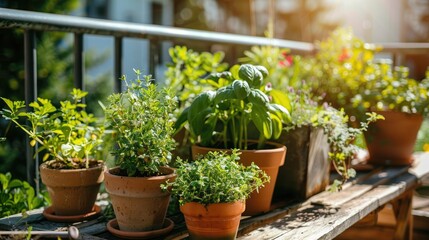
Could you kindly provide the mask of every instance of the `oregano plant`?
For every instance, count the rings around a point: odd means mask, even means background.
[[[134,69],[136,75],[136,79],[129,83],[124,75],[122,78],[127,88],[124,92],[113,94],[108,97],[108,104],[105,106],[101,104],[105,112],[108,128],[114,131],[114,140],[116,145],[113,149],[112,153],[115,157],[116,164],[122,170],[124,175],[133,176],[155,176],[159,174],[159,167],[167,165],[171,159],[171,152],[175,147],[175,142],[173,138],[174,130],[173,126],[174,122],[173,112],[177,105],[177,99],[169,88],[158,89],[153,83],[150,75],[141,77],[141,71]]]

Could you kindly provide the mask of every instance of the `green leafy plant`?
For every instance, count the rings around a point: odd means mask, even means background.
[[[186,46],[177,46],[169,49],[169,53],[172,62],[167,65],[167,69],[165,74],[166,78],[164,83],[172,89],[174,95],[178,96],[179,104],[179,108],[182,108],[188,105],[187,103],[200,93],[209,88],[209,86],[202,84],[201,80],[211,74],[222,72],[228,69],[228,64],[222,62],[224,58],[224,52],[217,52],[213,54],[206,52],[199,53],[187,48]]]
[[[248,130],[250,122],[254,125],[259,133],[258,149],[263,146],[265,139],[278,138],[282,130],[282,123],[290,121],[289,111],[281,105],[270,102],[269,98],[261,89],[264,77],[268,74],[266,68],[261,66],[254,66],[249,64],[245,64],[229,72],[223,73],[224,78],[230,79],[231,83],[225,86],[219,88],[215,91],[210,90],[199,94],[193,101],[189,107],[183,111],[176,123],[176,129],[182,128],[187,121],[193,139],[199,139],[201,146],[215,146],[216,144],[223,143],[223,147],[228,148],[248,149]]]
[[[178,197],[180,205],[191,202],[197,202],[206,205],[216,203],[226,203],[245,200],[254,191],[262,187],[265,182],[269,181],[269,178],[264,171],[260,170],[255,164],[245,167],[237,162],[240,159],[238,150],[234,149],[231,154],[223,152],[210,152],[204,156],[199,155],[198,160],[188,163],[179,160],[179,166],[177,170],[177,177],[175,181],[162,185],[162,188],[166,190],[171,187],[172,194]]]
[[[40,145],[36,154],[44,151],[43,161],[52,160],[48,162],[50,167],[59,169],[76,168],[87,168],[94,164],[98,164],[97,157],[103,142],[101,137],[104,131],[102,126],[97,125],[97,119],[92,115],[85,111],[86,104],[82,103],[82,100],[88,93],[74,88],[71,93],[72,101],[66,100],[60,102],[60,108],[56,108],[48,99],[39,98],[35,101],[29,104],[33,111],[25,112],[25,105],[23,101],[12,101],[6,98],[2,98],[8,108],[3,109],[1,113],[4,118],[14,123],[30,137],[32,146]],[[26,121],[26,123],[20,123],[20,118]]]
[[[291,55],[289,49],[280,48],[271,46],[253,46],[251,49],[244,52],[245,57],[239,58],[239,62],[263,66],[267,68],[269,75],[264,79],[265,83],[270,83],[278,89],[281,90],[286,90],[290,87],[296,88],[300,86],[301,82],[300,76],[303,65],[303,60],[301,56],[297,55]]]
[[[341,189],[343,183],[356,175],[350,163],[353,158],[360,148],[354,142],[357,137],[367,130],[369,124],[384,117],[371,112],[367,117],[366,121],[361,124],[360,128],[353,128],[348,125],[349,117],[342,108],[340,111],[332,107],[327,104],[319,105],[316,100],[320,100],[322,97],[317,98],[313,96],[311,89],[306,83],[302,83],[302,87],[298,90],[290,88],[288,94],[291,100],[291,122],[284,127],[285,132],[293,129],[307,126],[311,126],[317,128],[322,128],[327,137],[328,143],[330,146],[330,150],[328,154],[328,159],[342,179],[334,182],[330,187],[333,192]]]
[[[175,146],[175,142],[172,136],[174,132],[174,123],[173,112],[177,105],[177,99],[169,88],[158,89],[151,81],[151,76],[144,76],[140,78],[141,72],[134,69],[137,79],[133,82],[129,84],[124,75],[122,79],[128,88],[124,92],[110,95],[107,107],[101,104],[105,112],[108,126],[114,131],[114,139],[116,146],[112,152],[115,157],[116,164],[123,170],[125,175],[132,176],[155,176],[159,174],[159,167],[167,165],[171,159],[171,152]]]
[[[409,78],[408,73],[409,71],[407,67],[399,66],[392,68],[390,61],[385,60],[371,65],[363,77],[361,82],[362,86],[360,86],[366,90],[356,94],[352,99],[353,107],[362,113],[369,111],[391,110],[409,113],[418,113],[426,116],[429,112],[429,69],[426,73],[426,79],[419,81]]]
[[[315,56],[305,57],[300,71],[302,79],[309,83],[311,87],[317,96],[324,96],[324,100],[332,105],[336,108],[344,108],[346,112],[350,115],[355,113],[351,100],[356,94],[367,90],[363,86],[364,76],[373,63],[375,53],[379,51],[380,47],[375,45],[366,43],[354,35],[351,29],[342,28],[338,28],[326,39],[315,43],[317,47],[318,51]]]
[[[49,198],[45,195],[40,194],[36,195],[33,187],[27,182],[16,179],[12,179],[12,175],[9,173],[0,173],[0,181],[1,185],[0,194],[0,217],[3,217],[18,213],[21,213],[30,210],[49,205]]]
[[[328,137],[328,142],[330,146],[330,150],[328,154],[328,158],[332,163],[336,171],[340,176],[342,180],[335,180],[329,189],[332,191],[336,191],[341,190],[342,184],[351,178],[355,176],[356,172],[351,167],[351,161],[360,148],[354,144],[355,139],[365,131],[367,131],[369,124],[378,120],[382,120],[385,118],[378,114],[372,112],[370,113],[366,113],[367,117],[366,122],[361,122],[359,128],[348,127],[349,118],[345,113],[343,109],[337,110],[331,107],[327,107],[325,111],[320,111],[318,114],[313,116],[312,121],[314,122],[314,126],[319,126],[323,128]]]

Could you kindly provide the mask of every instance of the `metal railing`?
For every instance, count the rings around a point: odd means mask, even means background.
[[[84,34],[105,35],[114,37],[114,91],[119,92],[121,88],[120,78],[123,72],[121,61],[123,57],[123,38],[134,38],[145,39],[149,41],[150,51],[149,70],[154,69],[154,59],[158,58],[157,44],[161,41],[183,40],[196,41],[234,45],[267,45],[285,48],[295,51],[312,53],[316,50],[314,45],[310,43],[277,39],[214,32],[145,24],[140,24],[87,18],[18,10],[0,8],[0,28],[18,28],[24,30],[25,65],[25,100],[27,104],[37,99],[37,45],[35,35],[36,31],[56,31],[74,33],[74,86],[84,90],[84,69],[83,52]],[[429,52],[429,43],[381,43],[384,52],[389,52],[395,55],[407,52]],[[30,183],[38,175],[37,170],[38,161],[32,161],[32,150],[27,148],[27,178]]]

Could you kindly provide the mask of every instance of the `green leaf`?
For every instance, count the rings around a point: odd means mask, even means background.
[[[21,181],[17,179],[14,179],[10,181],[8,185],[8,188],[15,188],[23,186],[23,185],[22,181]]]
[[[271,136],[275,139],[278,139],[280,137],[283,127],[283,125],[281,119],[276,116],[277,115],[272,114],[270,115],[271,117],[273,129],[273,136]]]
[[[229,70],[232,75],[233,79],[240,79],[239,75],[239,71],[240,65],[235,65],[231,67],[230,70]]]
[[[9,181],[9,180],[5,174],[1,174],[0,172],[0,182],[2,185],[2,189],[4,190],[8,187]]]
[[[240,80],[236,80],[232,83],[232,87],[234,91],[235,95],[238,99],[242,99],[246,98],[249,94],[250,92],[250,88],[247,82]]]
[[[67,143],[68,144],[62,144],[61,146],[61,150],[63,154],[63,155],[68,156],[69,156],[72,150],[73,150],[73,146],[71,144]]]
[[[254,67],[262,74],[263,78],[267,77],[269,74],[269,73],[266,67],[259,65]]]
[[[1,97],[2,100],[6,103],[9,108],[9,109],[13,110],[14,108],[14,106],[13,101],[10,100],[6,98]]]
[[[220,51],[213,54],[213,62],[216,63],[220,63],[224,58],[225,53]]]
[[[201,134],[205,119],[208,114],[212,112],[212,108],[211,108],[214,96],[216,95],[214,91],[208,91],[202,93],[196,97],[189,108],[188,117],[188,122],[190,127],[190,131],[197,136]]]
[[[290,114],[288,110],[282,106],[278,104],[269,104],[269,108],[271,113],[275,114],[283,123],[289,123],[291,122],[291,118]]]
[[[223,101],[234,99],[236,98],[235,92],[232,86],[225,86],[227,87],[223,87],[219,88],[216,92],[216,96],[214,98],[214,103],[217,104]]]
[[[241,65],[238,71],[238,74],[240,78],[241,79],[248,82],[250,86],[254,88],[258,88],[262,85],[263,81],[263,77],[262,73],[253,66],[254,65],[248,64],[244,64],[242,65]]]
[[[253,105],[252,112],[251,110],[250,117],[251,119],[254,123],[259,132],[267,139],[271,138],[273,130],[272,129],[272,121],[270,115],[265,109],[265,108],[259,105]]]
[[[174,127],[176,131],[176,132],[183,128],[188,119],[189,106],[188,108],[187,106],[181,113],[175,123]]]
[[[262,105],[265,106],[268,102],[269,104],[269,100],[265,93],[258,89],[251,89],[249,94],[248,97],[248,101],[254,104]]]
[[[292,109],[291,103],[288,95],[281,91],[276,89],[272,89],[269,93],[269,94],[272,98],[273,102],[282,106],[288,110],[290,112]]]
[[[204,127],[201,134],[201,142],[202,146],[209,146],[211,142],[210,142],[212,138],[217,122],[218,119],[217,116],[213,115],[211,115],[206,121],[204,125]]]

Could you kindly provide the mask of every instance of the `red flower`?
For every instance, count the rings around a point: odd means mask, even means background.
[[[338,59],[341,63],[342,62],[348,59],[350,56],[347,49],[346,48],[342,48],[342,52]]]
[[[282,54],[284,58],[284,60],[280,61],[279,64],[281,67],[288,67],[292,66],[293,62],[293,56],[291,55],[287,55],[287,53],[283,52]]]

